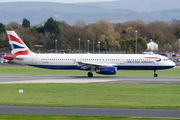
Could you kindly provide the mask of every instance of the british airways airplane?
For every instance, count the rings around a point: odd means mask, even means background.
[[[154,77],[157,77],[156,70],[169,69],[175,67],[175,63],[170,60],[166,57],[160,55],[152,54],[36,54],[31,51],[14,31],[7,31],[7,33],[11,50],[11,55],[7,55],[4,57],[6,60],[10,60],[16,63],[18,63],[36,67],[48,69],[54,69],[61,70],[59,69],[74,70],[88,70],[88,77],[93,77],[93,73],[91,73],[95,71],[97,73],[107,75],[112,75],[116,74],[117,70],[154,70]]]

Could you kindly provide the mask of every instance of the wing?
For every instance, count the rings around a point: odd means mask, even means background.
[[[96,68],[109,67],[115,66],[117,64],[104,64],[96,63],[88,62],[80,61],[76,61],[74,62],[78,63],[79,66],[82,66],[82,69],[87,70],[92,68],[95,69]]]

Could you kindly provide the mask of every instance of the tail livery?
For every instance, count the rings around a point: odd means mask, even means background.
[[[5,59],[9,60],[18,59],[16,60],[21,60],[21,58],[17,58],[17,56],[22,55],[28,55],[31,51],[29,49],[20,38],[14,31],[7,31],[7,34],[11,50],[11,54],[13,55],[8,55],[4,57]]]

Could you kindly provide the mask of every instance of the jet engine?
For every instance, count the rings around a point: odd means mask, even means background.
[[[104,67],[102,68],[96,69],[96,73],[101,74],[108,75],[112,75],[116,74],[117,68],[115,67]]]

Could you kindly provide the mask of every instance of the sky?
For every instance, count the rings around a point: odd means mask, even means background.
[[[66,3],[77,3],[90,2],[97,2],[110,1],[118,1],[116,0],[0,0],[0,2],[13,2],[26,1],[30,1],[43,2],[53,2]]]

